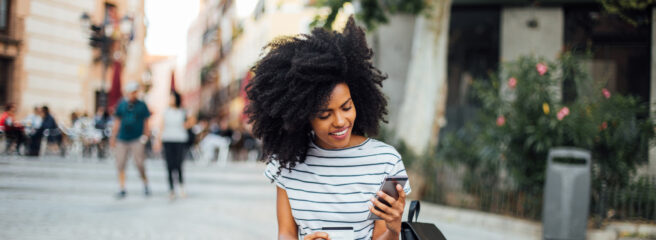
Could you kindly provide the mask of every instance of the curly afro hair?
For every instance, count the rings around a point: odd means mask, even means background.
[[[334,87],[340,83],[345,83],[349,88],[357,116],[352,130],[353,134],[368,136],[376,135],[381,121],[385,122],[387,100],[381,91],[382,83],[387,77],[371,64],[373,52],[367,45],[364,31],[357,26],[351,17],[342,33],[316,28],[309,34],[284,37],[274,40],[264,47],[265,54],[252,69],[255,76],[246,87],[246,92],[250,102],[246,109],[246,113],[249,117],[249,122],[253,123],[253,134],[263,141],[263,152],[262,157],[267,163],[276,159],[280,164],[278,175],[283,167],[290,170],[306,160],[306,153],[312,140],[310,120],[318,115],[319,109],[327,103]]]

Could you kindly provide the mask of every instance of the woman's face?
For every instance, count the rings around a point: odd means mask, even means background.
[[[356,116],[356,110],[350,94],[350,90],[346,84],[340,83],[335,86],[329,98],[327,105],[320,109],[319,113],[311,119],[311,125],[316,137],[314,142],[321,147],[327,149],[338,149],[350,146],[352,137],[351,134]]]

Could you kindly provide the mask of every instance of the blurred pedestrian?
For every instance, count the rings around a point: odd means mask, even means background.
[[[63,142],[63,138],[62,133],[54,117],[50,114],[48,105],[41,108],[41,112],[43,120],[40,131],[46,136],[46,147],[50,147],[54,144],[57,145],[59,151],[61,156],[65,156],[66,151]]]
[[[24,143],[25,139],[24,130],[23,126],[16,120],[15,115],[17,110],[15,104],[11,103],[5,104],[5,110],[0,116],[0,128],[5,134],[6,142],[5,153],[9,153],[11,146],[15,143],[15,152],[20,156],[20,146]]]
[[[106,155],[107,150],[109,143],[109,138],[111,135],[111,116],[107,110],[103,107],[99,107],[97,112],[94,118],[95,129],[100,133],[101,137],[100,141],[96,144],[97,150],[97,154],[99,159],[104,159]]]
[[[41,126],[43,121],[41,110],[39,107],[34,107],[33,113],[27,116],[25,120],[27,126],[26,131],[29,138],[28,151],[27,155],[32,156],[39,156],[42,138],[43,134],[41,130]]]
[[[71,127],[74,127],[77,122],[79,118],[78,114],[76,113],[78,112],[73,111],[70,115]]]
[[[187,117],[187,113],[181,106],[181,95],[172,90],[170,97],[169,107],[164,111],[159,138],[155,145],[155,150],[160,150],[163,144],[164,155],[168,172],[168,180],[170,192],[170,198],[173,199],[176,197],[174,185],[174,175],[177,175],[178,187],[181,197],[186,197],[183,185],[183,174],[182,165],[184,157],[184,153],[189,137],[187,129],[191,127],[194,123],[191,117]]]
[[[209,163],[210,163],[216,160],[220,166],[226,166],[228,160],[231,143],[234,132],[229,126],[227,117],[220,118],[218,117],[212,120],[209,127],[209,134],[205,135],[200,143],[199,143],[201,151],[201,159]],[[216,158],[214,153],[217,148],[219,150],[218,154],[218,158]]]
[[[122,99],[116,109],[113,132],[112,136],[110,139],[110,144],[115,150],[116,161],[118,172],[118,177],[120,190],[116,198],[123,198],[126,196],[125,181],[125,168],[130,154],[132,154],[144,185],[144,194],[149,197],[150,191],[148,184],[148,180],[145,169],[145,146],[150,136],[148,121],[147,121],[151,114],[146,104],[138,98],[139,83],[131,82],[126,85],[127,99]]]
[[[73,132],[77,135],[73,140],[78,143],[76,145],[82,147],[82,157],[91,157],[93,149],[101,139],[101,135],[96,131],[94,119],[92,119],[85,111],[82,114],[73,125]]]

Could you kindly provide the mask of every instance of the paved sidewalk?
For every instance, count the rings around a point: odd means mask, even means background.
[[[0,156],[0,239],[203,239],[276,239],[275,188],[262,174],[264,164],[233,163],[224,168],[187,162],[184,167],[188,198],[172,201],[168,200],[168,188],[163,160],[147,160],[147,169],[153,195],[149,197],[144,196],[141,182],[133,165],[129,165],[127,174],[128,194],[126,199],[116,200],[113,196],[117,190],[116,172],[112,161],[99,162],[95,160],[71,159],[52,157],[35,159]],[[508,232],[490,230],[468,225],[443,217],[446,210],[434,205],[423,203],[420,220],[436,223],[449,240],[490,239],[525,239],[521,236],[510,236]]]
[[[152,196],[145,198],[136,168],[130,166],[127,174],[128,184],[128,197],[122,201],[112,198],[118,187],[114,165],[108,162],[81,162],[57,158],[35,160],[27,159],[11,159],[0,155],[0,239],[275,239],[276,228],[275,215],[275,190],[261,174],[264,165],[230,165],[228,170],[212,166],[185,165],[187,198],[174,201],[168,200],[168,189],[163,161],[147,160],[147,171],[151,182]]]

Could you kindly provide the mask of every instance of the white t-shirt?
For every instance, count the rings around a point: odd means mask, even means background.
[[[368,139],[360,145],[343,149],[323,149],[312,143],[308,150],[306,162],[297,164],[291,171],[283,168],[279,176],[276,175],[279,164],[276,160],[269,163],[263,174],[287,192],[294,219],[298,227],[300,237],[318,231],[323,227],[353,227],[355,239],[372,239],[374,220],[368,220],[370,201],[387,176],[407,175],[400,155],[392,146],[373,139]],[[406,194],[411,191],[409,180],[404,187]]]
[[[183,109],[179,109],[167,108],[163,115],[164,122],[164,126],[163,131],[161,136],[162,142],[186,142],[188,138],[188,133],[184,126],[186,118],[186,113]]]

